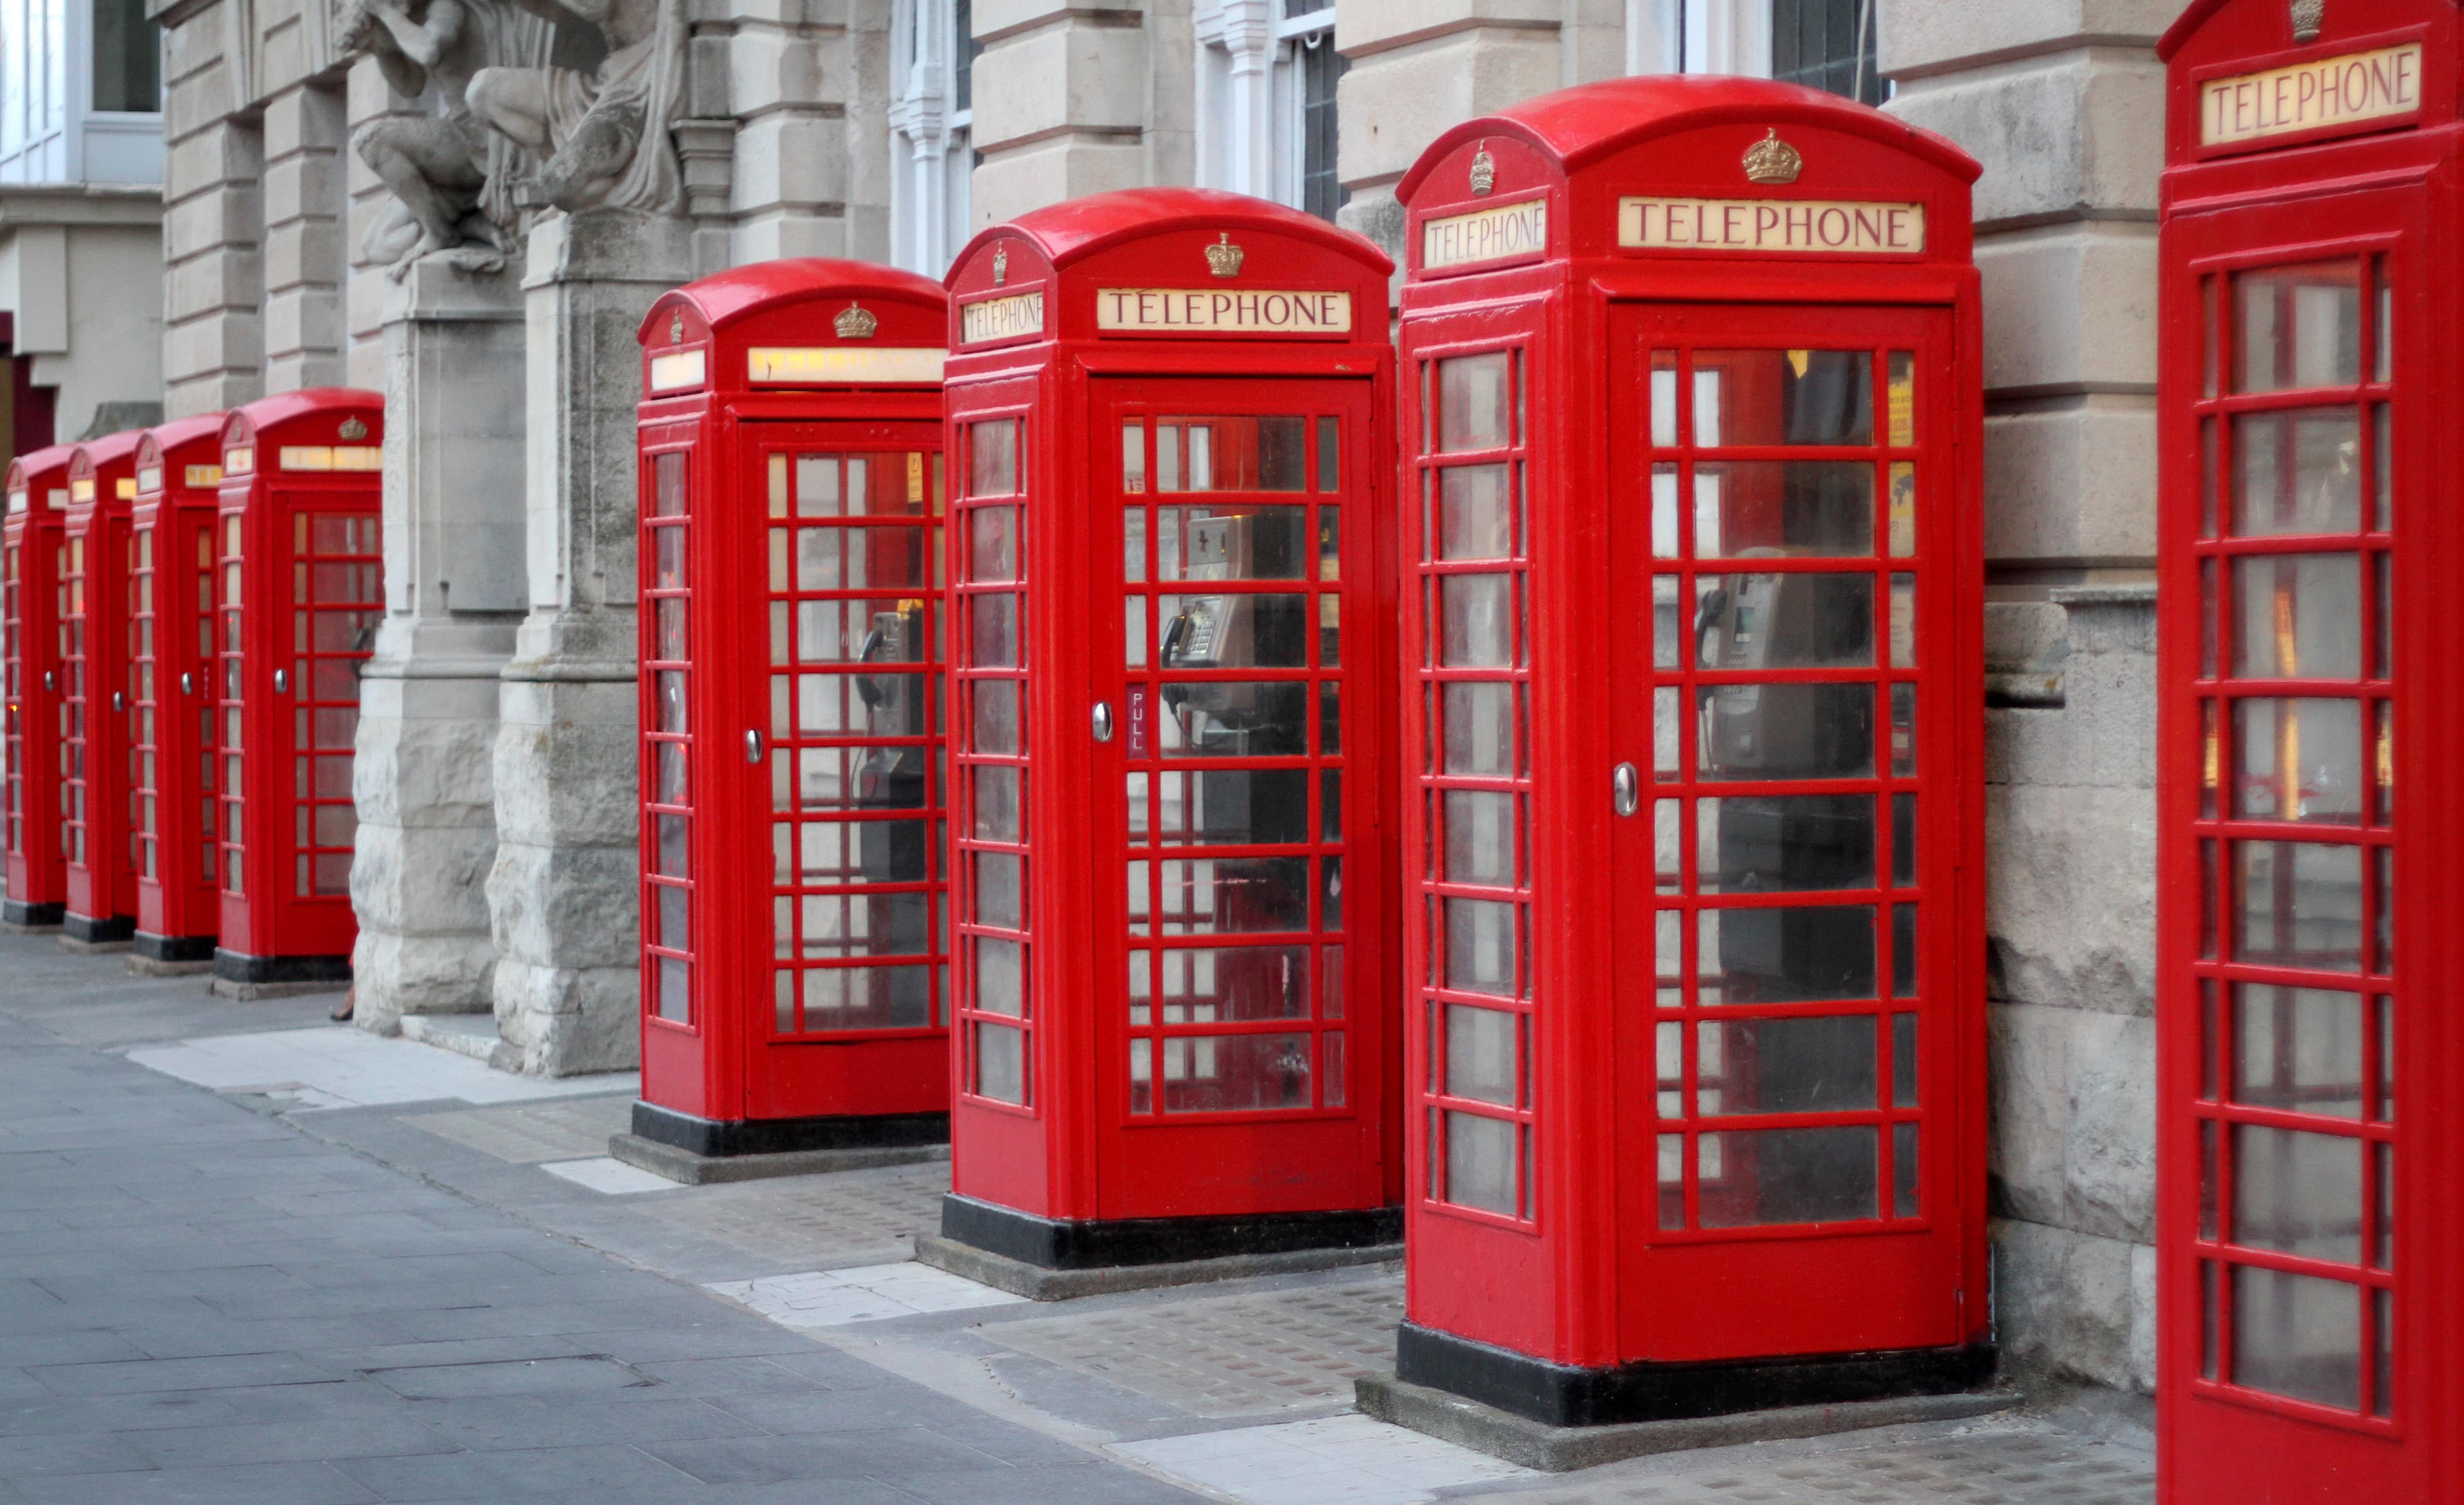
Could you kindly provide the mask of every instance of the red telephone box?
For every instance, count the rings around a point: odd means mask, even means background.
[[[946,1237],[1045,1268],[1105,1266],[1393,1241],[1402,1169],[1393,1076],[1394,850],[1392,355],[1383,313],[1390,263],[1366,241],[1293,210],[1220,191],[1148,189],[1103,194],[1045,209],[978,235],[955,266],[948,413],[957,512],[952,546],[957,1066]]]
[[[348,890],[356,826],[351,775],[360,699],[358,675],[383,614],[380,524],[383,400],[378,393],[351,388],[310,388],[265,398],[231,411],[225,420],[218,510],[218,668],[221,925],[213,967],[217,979],[243,985],[346,981],[357,926]]]
[[[632,1119],[637,1135],[704,1155],[936,1143],[946,1139],[948,1099],[940,411],[946,299],[932,280],[869,263],[813,258],[750,264],[665,294],[646,317],[640,426],[643,787],[643,1096]]]
[[[2450,624],[2460,541],[2452,522],[2464,395],[2453,375],[2464,334],[2454,291],[2464,277],[2457,64],[2464,30],[2450,0],[2335,0],[2325,6],[2201,0],[2167,32],[2167,155],[2161,226],[2159,733],[2159,1497],[2167,1502],[2451,1501],[2464,1496],[2464,1355],[2456,1187],[2464,1182],[2464,1037],[2442,955],[2463,895],[2446,829],[2448,776],[2464,763],[2464,724],[2440,707],[2464,670],[2464,641]],[[2410,837],[2394,828],[2400,769],[2426,771],[2404,815]]]
[[[0,920],[22,926],[56,926],[66,913],[67,876],[61,820],[60,746],[62,719],[59,587],[63,522],[69,500],[68,469],[74,447],[62,445],[36,450],[12,460],[7,476],[5,524],[0,524],[0,620],[6,630],[7,897],[0,905]]]
[[[1609,1423],[1961,1388],[1989,1373],[1981,889],[1980,360],[1969,188],[1979,168],[1953,145],[1864,106],[1803,88],[1738,78],[1648,77],[1579,86],[1449,130],[1401,181],[1411,263],[1402,300],[1406,600],[1405,846],[1418,859],[1406,909],[1412,1193],[1399,1375],[1556,1425]]]
[[[143,432],[137,446],[132,514],[130,739],[138,883],[134,952],[162,963],[207,962],[214,955],[220,924],[216,804],[215,609],[217,511],[224,412],[186,418]]]
[[[70,502],[64,519],[60,582],[62,678],[61,796],[67,883],[63,934],[83,942],[128,941],[134,933],[137,900],[130,804],[129,669],[135,631],[130,613],[130,524],[139,431],[129,431],[75,447],[70,463]]]

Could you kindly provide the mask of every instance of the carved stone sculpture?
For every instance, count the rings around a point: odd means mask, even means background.
[[[348,0],[337,29],[346,53],[373,56],[395,93],[417,100],[433,88],[436,112],[386,116],[367,122],[354,135],[354,149],[393,193],[393,204],[368,230],[362,254],[399,280],[421,255],[442,252],[465,272],[501,271],[518,227],[511,186],[518,160],[514,143],[489,129],[470,106],[473,79],[493,66],[544,66],[554,34],[548,20],[497,0]]]
[[[536,14],[551,22],[583,21],[605,36],[607,56],[591,74],[561,67],[490,66],[471,81],[470,101],[473,113],[542,164],[519,190],[524,202],[567,210],[614,209],[673,214],[682,210],[682,176],[670,130],[682,113],[686,30],[683,0],[517,0]]]

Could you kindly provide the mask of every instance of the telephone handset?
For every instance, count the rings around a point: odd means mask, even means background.
[[[1248,592],[1182,595],[1177,612],[1162,626],[1157,661],[1163,672],[1305,665],[1304,623],[1292,615],[1293,605],[1306,597]],[[1164,683],[1161,699],[1179,726],[1186,751],[1199,755],[1240,756],[1249,751],[1248,739],[1285,712],[1280,702],[1266,700],[1256,682]],[[1258,532],[1250,516],[1236,515],[1190,519],[1184,523],[1187,551],[1182,577],[1194,583],[1265,578],[1257,553]]]
[[[873,614],[873,623],[855,654],[856,662],[897,665],[898,673],[854,675],[855,689],[867,708],[869,727],[877,735],[918,736],[925,732],[921,664],[925,612],[921,602],[913,602]],[[876,746],[868,751],[859,773],[858,805],[864,808],[919,808],[924,805],[925,749],[919,746]]]

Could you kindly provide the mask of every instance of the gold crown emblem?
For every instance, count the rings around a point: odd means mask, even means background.
[[[2318,40],[2323,22],[2324,0],[2292,0],[2290,10],[2294,39],[2298,44]]]
[[[998,247],[992,264],[992,277],[994,285],[999,286],[1005,285],[1008,263],[1008,255],[1005,246]]]
[[[1744,154],[1743,163],[1746,175],[1751,183],[1784,185],[1793,184],[1801,173],[1804,164],[1802,156],[1797,150],[1777,137],[1775,128],[1771,128],[1764,139],[1752,144]]]
[[[346,418],[338,429],[338,436],[344,441],[355,442],[365,437],[368,432],[367,426],[355,416]]]
[[[1214,277],[1221,278],[1234,277],[1240,273],[1245,255],[1243,249],[1229,242],[1228,232],[1221,234],[1218,243],[1203,247],[1205,255]]]
[[[869,339],[874,335],[878,326],[877,317],[852,301],[849,306],[834,319],[834,327],[839,338],[851,340]]]
[[[1476,196],[1485,196],[1492,191],[1495,180],[1495,163],[1493,157],[1485,150],[1485,142],[1479,144],[1469,166],[1469,184],[1471,192]]]
[[[672,312],[668,333],[671,343],[681,343],[684,334],[684,322],[681,316],[681,309]]]

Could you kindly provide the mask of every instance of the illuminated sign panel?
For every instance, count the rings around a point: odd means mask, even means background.
[[[754,347],[747,352],[747,380],[753,385],[807,385],[847,383],[937,383],[942,380],[946,352],[935,347]]]
[[[2415,113],[2422,106],[2422,44],[2409,44],[2314,60],[2246,75],[2211,79],[2200,85],[2200,144],[2208,146],[2239,144],[2274,137],[2360,124]]]
[[[1097,326],[1101,332],[1117,333],[1212,335],[1233,333],[1294,335],[1349,333],[1352,328],[1352,296],[1343,291],[1206,289],[1103,288],[1095,293]]]
[[[1044,330],[1044,298],[1041,289],[1015,295],[976,300],[961,306],[961,342],[971,343],[997,340],[1041,335]]]
[[[1546,253],[1548,201],[1544,198],[1425,221],[1421,230],[1421,262],[1424,269],[1433,270],[1538,256]]]

